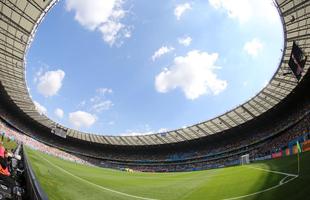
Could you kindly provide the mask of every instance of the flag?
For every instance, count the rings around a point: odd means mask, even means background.
[[[301,153],[302,151],[299,141],[298,140],[296,144],[298,151],[298,153]]]
[[[301,48],[297,45],[295,41],[293,43],[291,54],[288,65],[290,65],[289,66],[298,80],[301,78],[304,66],[306,62],[307,58]]]

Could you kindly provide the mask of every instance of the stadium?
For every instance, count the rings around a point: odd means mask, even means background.
[[[25,77],[25,57],[42,20],[58,1],[54,0],[1,0],[0,5],[0,126],[3,145],[6,149],[12,149],[7,166],[2,164],[6,157],[6,151],[0,149],[2,171],[0,178],[0,199],[129,199],[161,200],[186,199],[254,199],[310,199],[310,193],[310,107],[310,77],[308,57],[310,53],[310,0],[278,0],[274,2],[280,15],[283,28],[284,45],[281,60],[274,75],[265,87],[251,99],[229,111],[212,119],[200,123],[166,132],[133,136],[108,136],[83,132],[66,127],[39,113],[36,108],[27,88]],[[10,169],[9,177],[5,169]]]

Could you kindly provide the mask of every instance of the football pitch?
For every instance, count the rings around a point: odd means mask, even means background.
[[[231,200],[235,199],[250,200],[297,200],[310,199],[310,152],[301,154],[300,159],[300,175],[297,174],[297,157],[296,155],[268,161],[260,162],[245,166],[239,166],[210,170],[191,172],[161,173],[124,172],[110,169],[80,165],[38,152],[33,150],[27,149],[27,154],[37,178],[45,192],[51,200],[142,200]]]

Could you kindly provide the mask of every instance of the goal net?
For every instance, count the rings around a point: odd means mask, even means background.
[[[242,155],[240,158],[240,164],[242,165],[249,164],[250,163],[249,154],[244,154],[246,155]]]

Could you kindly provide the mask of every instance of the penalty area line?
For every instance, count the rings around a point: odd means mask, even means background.
[[[279,184],[276,185],[266,189],[253,193],[241,196],[234,197],[230,198],[226,198],[222,200],[233,200],[240,199],[252,196],[266,192],[277,188],[284,185],[285,184],[290,182],[299,177],[297,176],[299,175],[292,174],[276,171],[265,169],[260,168],[252,167],[247,166],[247,168],[249,168],[264,171],[277,174],[284,175],[286,176],[280,180]],[[291,178],[287,180],[288,177],[292,177]]]
[[[284,185],[285,184],[289,182],[290,182],[298,177],[299,176],[296,176],[292,178],[285,182],[281,183],[278,184],[272,187],[268,188],[264,190],[263,190],[253,193],[246,195],[236,197],[223,199],[224,200],[232,200],[241,199],[247,197],[252,196],[266,192],[277,188]]]
[[[60,167],[51,162],[47,159],[39,155],[38,156],[40,157],[51,165],[64,173],[65,173],[79,180],[89,184],[90,185],[94,186],[103,190],[120,195],[137,199],[148,200],[160,200],[158,199],[149,198],[133,195],[129,194],[115,190],[101,186],[80,177],[75,175]]]
[[[297,177],[299,175],[287,173],[278,171],[270,170],[256,167],[246,166],[248,168],[259,170],[268,172],[278,174],[289,176],[293,177]]]

